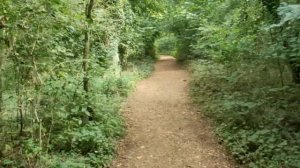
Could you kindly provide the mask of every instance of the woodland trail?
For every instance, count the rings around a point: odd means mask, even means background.
[[[189,78],[187,73],[181,66],[177,64],[174,58],[167,56],[163,56],[156,64],[154,74],[149,78],[140,82],[137,86],[136,90],[129,98],[122,110],[128,129],[127,135],[121,143],[119,151],[119,156],[114,162],[112,168],[231,168],[235,167],[233,163],[224,150],[218,143],[208,123],[197,111],[191,104],[188,94],[188,82]]]

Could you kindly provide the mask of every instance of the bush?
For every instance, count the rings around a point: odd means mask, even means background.
[[[283,87],[279,87],[276,83],[277,79],[273,76],[267,76],[259,71],[252,70],[253,74],[249,74],[247,70],[248,68],[231,73],[229,69],[219,64],[206,61],[192,61],[189,66],[193,76],[191,91],[194,100],[199,106],[204,113],[215,121],[216,130],[222,141],[240,163],[246,164],[253,168],[258,167],[264,168],[275,167],[288,167],[295,168],[300,166],[300,156],[298,152],[300,148],[298,141],[300,136],[300,117],[299,113],[300,105],[298,101],[300,100],[300,87],[296,85],[291,85]],[[271,83],[266,86],[265,83]],[[264,83],[260,83],[265,79]],[[273,82],[267,80],[274,80]]]
[[[105,79],[101,84],[101,93],[109,97],[118,95],[116,96],[124,97],[128,96],[129,92],[133,88],[134,82],[128,77],[121,77],[117,78],[113,77],[112,77]]]
[[[165,36],[161,38],[156,41],[157,51],[160,55],[170,55],[174,56],[176,55],[177,45],[177,38],[173,35],[167,35],[169,36]]]

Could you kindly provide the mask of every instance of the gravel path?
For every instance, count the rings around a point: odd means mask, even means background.
[[[176,60],[168,56],[162,56],[156,65],[154,74],[149,78],[140,82],[137,86],[136,90],[129,98],[122,110],[127,126],[127,135],[120,145],[119,150],[119,156],[114,162],[112,168],[231,168],[235,167],[233,163],[224,150],[218,143],[209,124],[197,111],[191,104],[188,95],[188,86],[189,78],[187,73],[181,66],[176,63]]]

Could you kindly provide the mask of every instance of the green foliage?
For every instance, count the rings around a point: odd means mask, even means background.
[[[113,123],[113,119],[106,118],[110,123],[91,123],[82,127],[69,131],[64,134],[60,135],[53,144],[57,149],[55,150],[60,150],[66,152],[72,152],[80,154],[83,156],[88,156],[93,155],[93,157],[97,158],[97,162],[94,162],[90,157],[89,160],[90,163],[86,163],[87,165],[91,165],[99,167],[102,166],[110,161],[115,152],[114,149],[115,149],[114,145],[114,139],[116,139],[116,135],[108,135],[111,134],[119,134],[121,126],[117,122]]]
[[[109,78],[111,79],[107,79],[100,85],[102,85],[102,89],[101,87],[102,93],[103,93],[108,96],[111,96],[118,95],[122,97],[127,96],[129,91],[131,90],[133,84],[134,84],[131,79],[121,78]]]
[[[208,61],[192,61],[189,66],[193,76],[192,88],[191,93],[195,101],[204,113],[215,121],[218,135],[221,137],[222,141],[233,155],[240,163],[247,164],[251,167],[299,167],[300,156],[297,151],[299,151],[300,147],[297,142],[300,135],[299,130],[299,110],[300,90],[299,86],[289,86],[281,87],[275,83],[280,80],[274,80],[274,73],[267,73],[261,74],[260,65],[256,65],[257,70],[255,71],[248,65],[244,65],[245,69],[232,73],[222,65]],[[247,69],[252,70],[251,74]]]
[[[157,51],[160,55],[171,55],[175,56],[176,55],[177,45],[177,38],[173,35],[168,35],[170,36],[165,36],[161,38],[156,41]]]
[[[294,83],[300,84],[300,63],[299,65],[300,59],[299,52],[300,50],[299,45],[300,41],[299,38],[299,34],[300,28],[299,30],[300,10],[300,5],[290,5],[283,3],[278,9],[278,14],[281,18],[281,20],[278,24],[274,24],[266,28],[271,31],[271,35],[274,36],[279,34],[281,36],[278,38],[276,38],[276,43],[270,43],[270,47],[272,50],[273,58],[287,62],[288,62],[291,69],[293,79]]]
[[[155,54],[154,41],[159,33],[152,21],[156,20],[155,16],[148,19],[152,10],[148,10],[149,15],[143,17],[136,11],[136,7],[126,0],[114,1],[93,1],[57,0],[53,1],[39,0],[14,1],[4,0],[0,5],[0,106],[0,167],[106,167],[115,154],[115,143],[123,135],[124,129],[123,123],[119,113],[120,106],[122,101],[134,87],[136,81],[151,73],[153,61]],[[148,5],[156,5],[149,1]],[[89,8],[91,8],[89,17]]]
[[[193,0],[178,8],[176,12],[181,14],[174,16],[175,23],[169,25],[169,30],[176,34],[179,42],[183,47],[178,47],[180,58],[184,60],[194,59],[189,65],[193,74],[192,95],[203,111],[216,122],[217,132],[229,150],[238,161],[251,167],[299,167],[300,155],[296,152],[300,149],[297,140],[300,134],[299,129],[300,72],[299,63],[299,5],[292,0],[279,5],[280,1],[238,1],[234,0],[216,1],[201,1]]]
[[[205,112],[215,120],[219,135],[237,160],[252,167],[299,167],[299,119],[300,50],[299,1],[289,0],[280,4],[281,1],[257,0],[248,1],[230,0],[167,0],[163,1],[111,0],[92,1],[58,0],[53,1],[41,0],[11,1],[2,0],[0,6],[0,141],[0,167],[33,167],[37,166],[50,167],[102,167],[107,165],[115,153],[114,148],[116,140],[122,136],[124,129],[119,113],[121,101],[129,94],[137,80],[149,76],[153,68],[152,64],[157,56],[157,47],[159,53],[174,55],[181,61],[203,59],[191,63],[193,77],[192,92],[196,102],[200,104]]]
[[[151,58],[150,59],[146,59],[137,61],[133,61],[132,67],[132,71],[136,72],[139,79],[141,79],[146,78],[150,76],[154,70],[154,66],[153,66],[155,62],[155,60]]]
[[[49,130],[45,136],[47,151],[52,153],[48,154],[41,148],[37,139],[30,139],[22,142],[22,148],[23,152],[18,155],[11,155],[12,158],[7,157],[1,165],[9,167],[18,167],[22,165],[35,164],[43,165],[45,167],[102,167],[109,164],[115,154],[116,140],[123,136],[124,130],[123,122],[121,119],[119,113],[120,104],[133,88],[136,81],[147,76],[144,74],[150,74],[153,69],[153,61],[146,61],[140,62],[136,61],[137,65],[133,65],[133,69],[127,71],[120,77],[109,76],[100,80],[94,80],[92,84],[95,86],[93,94],[89,93],[95,110],[93,116],[93,120],[85,124],[81,119],[83,107],[86,105],[84,101],[84,92],[72,92],[76,86],[77,81],[67,77],[67,87],[63,82],[61,86],[59,81],[49,81],[49,89],[42,94],[52,99],[45,99],[44,97],[40,108],[46,112],[42,115],[44,126],[42,129]],[[3,150],[3,154],[6,155],[13,151],[10,146],[5,146],[6,150]],[[39,129],[38,125],[33,128],[33,133]],[[87,115],[91,115],[88,111],[84,111]],[[65,155],[61,158],[59,157],[62,153]],[[56,106],[51,106],[54,102]],[[19,157],[15,161],[14,157]],[[60,89],[65,86],[64,90]],[[78,156],[80,159],[76,159]]]

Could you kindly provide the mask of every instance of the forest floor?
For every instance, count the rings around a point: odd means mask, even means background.
[[[227,154],[222,146],[218,142],[209,123],[197,110],[192,104],[188,92],[189,75],[182,66],[178,64],[174,58],[167,56],[162,56],[160,60],[156,63],[153,75],[149,78],[140,82],[135,91],[129,98],[122,108],[122,114],[126,122],[127,128],[127,134],[120,144],[118,157],[113,163],[112,168],[231,168],[236,167],[231,158]]]

